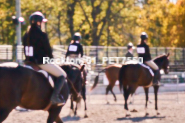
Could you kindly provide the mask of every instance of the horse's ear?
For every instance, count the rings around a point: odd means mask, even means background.
[[[84,69],[85,65],[82,65],[82,67],[80,69],[81,73]]]
[[[169,52],[166,56],[169,58],[170,54]]]

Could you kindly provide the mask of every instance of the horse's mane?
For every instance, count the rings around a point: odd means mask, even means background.
[[[116,67],[122,67],[122,64],[112,64],[107,67],[108,68],[109,68],[113,66]]]
[[[162,55],[158,56],[152,60],[156,62],[163,59],[166,59],[167,56],[165,55]]]
[[[65,67],[69,67],[73,66],[79,69],[81,69],[80,65],[74,64],[64,64],[62,65],[61,64],[61,68],[63,65]]]

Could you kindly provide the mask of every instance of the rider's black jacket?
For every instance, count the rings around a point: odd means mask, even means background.
[[[72,54],[79,55],[80,53],[82,58],[83,56],[83,48],[81,44],[79,43],[77,42],[79,41],[74,41],[76,42],[71,43],[68,48],[66,55],[66,57],[70,56]]]
[[[126,57],[133,57],[133,54],[128,51],[125,56]]]
[[[140,57],[143,57],[143,62],[150,61],[151,60],[151,56],[150,52],[149,47],[146,43],[142,43],[144,44],[137,45],[137,48],[144,48],[145,49],[145,53],[138,53],[139,58]]]
[[[46,57],[53,58],[52,51],[49,41],[47,34],[41,31],[41,29],[35,25],[30,28],[29,32],[25,33],[25,35],[23,37],[24,53],[26,58],[25,61],[29,61],[37,64],[43,64],[43,57]],[[27,52],[28,52],[28,48],[30,53],[31,51],[32,53],[32,49],[29,48],[28,47],[33,47],[33,51],[32,55],[26,55],[28,54],[24,52]],[[27,47],[27,51],[26,51],[26,47]]]

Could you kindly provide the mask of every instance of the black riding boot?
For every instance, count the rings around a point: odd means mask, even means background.
[[[153,70],[154,72],[153,85],[155,86],[156,85],[160,85],[159,79],[160,77],[160,73],[159,72],[161,71],[157,70]]]
[[[56,105],[60,106],[65,104],[65,100],[60,98],[59,99],[60,92],[65,82],[65,77],[63,76],[59,76],[61,77],[58,77],[56,82],[54,82],[54,89],[51,97],[51,101],[52,105]]]

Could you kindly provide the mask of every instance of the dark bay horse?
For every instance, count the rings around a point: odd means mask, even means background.
[[[107,96],[109,91],[113,94],[114,98],[114,101],[118,101],[117,100],[115,93],[113,91],[113,87],[114,87],[116,82],[119,78],[118,79],[120,68],[121,70],[122,65],[120,64],[112,64],[114,65],[110,65],[98,73],[98,74],[95,78],[94,83],[91,89],[92,90],[95,88],[98,82],[99,77],[99,73],[104,72],[105,72],[105,74],[109,82],[108,86],[106,88],[106,96]],[[107,101],[107,97],[106,100],[108,104],[109,102]]]
[[[146,98],[146,102],[145,106],[147,110],[148,94],[149,87],[153,84],[152,83],[153,77],[147,68],[144,67],[138,64],[129,64],[127,65],[123,65],[121,69],[120,70],[119,76],[120,90],[123,88],[125,103],[124,107],[128,112],[128,107],[127,102],[129,95],[134,93],[138,86],[143,86],[145,92]],[[164,70],[165,74],[168,74],[169,70],[169,54],[165,55],[163,55],[158,57],[153,60],[155,62],[159,68]],[[157,115],[159,115],[158,111],[157,100],[157,95],[159,87],[160,86],[154,86],[155,102],[155,110],[157,111]],[[126,114],[126,116],[131,116],[128,114]],[[146,111],[146,115],[150,115],[147,113]],[[160,76],[158,79],[160,80]]]
[[[79,94],[80,92],[82,96],[82,97],[84,101],[84,105],[85,109],[84,107],[85,113],[84,118],[87,118],[88,117],[86,111],[87,111],[86,98],[86,78],[87,74],[84,68],[86,66],[79,67],[81,66],[73,64],[73,66],[72,64],[74,70],[76,70],[80,69],[82,77],[82,79],[78,78],[75,80],[80,82],[76,83],[74,83],[75,88]],[[76,94],[75,92],[74,94],[74,90],[72,90],[70,91],[71,97],[71,107],[70,107],[71,109],[70,116],[72,112],[73,113],[75,114],[73,115],[77,115],[77,107],[79,106],[76,106],[80,103],[77,102],[79,102],[76,97],[77,97]],[[74,109],[73,101],[77,103],[76,104],[75,111]],[[72,75],[68,75],[72,77],[74,75],[70,74]],[[77,73],[79,73],[78,70]],[[72,73],[75,74],[75,73],[76,72]]]
[[[17,106],[19,106],[23,107],[27,109],[38,110],[44,110],[48,107],[50,103],[50,99],[53,89],[48,81],[48,80],[43,74],[30,69],[26,68],[22,66],[18,66],[13,68],[11,67],[0,67],[0,123],[4,121],[12,110]],[[47,123],[53,123],[54,121],[58,123],[63,123],[59,116],[59,114],[63,106],[61,106],[51,105],[47,110],[49,114],[47,121]],[[73,85],[70,85],[69,82],[65,83],[62,90],[61,91],[61,98],[63,98],[67,101],[69,94],[69,87],[73,88],[75,92],[76,91],[73,87]],[[65,67],[64,65],[64,69],[68,75],[73,73],[72,69],[69,68],[71,67]],[[68,79],[72,79],[69,75]]]

